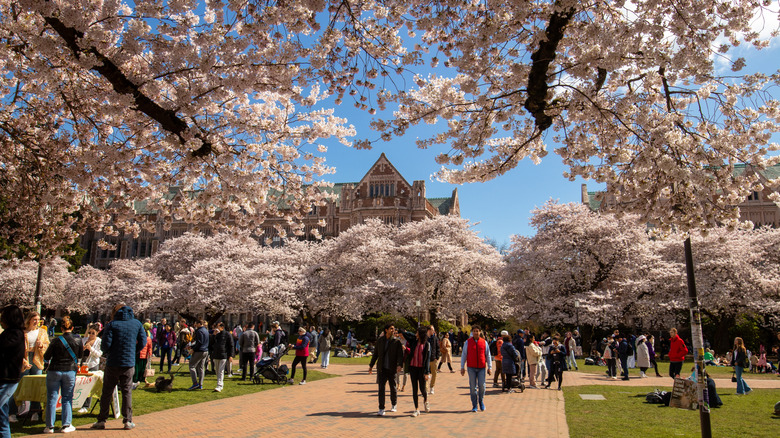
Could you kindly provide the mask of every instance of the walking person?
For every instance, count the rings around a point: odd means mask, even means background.
[[[537,389],[535,379],[538,365],[542,358],[542,350],[535,341],[535,337],[532,333],[528,338],[528,343],[525,347],[526,351],[526,359],[528,364],[529,388]]]
[[[572,332],[567,332],[563,344],[565,350],[568,369],[573,369],[578,370],[576,359],[576,354],[577,340],[573,336]]]
[[[512,339],[512,343],[513,345],[520,355],[519,368],[517,375],[520,381],[523,381],[526,373],[526,354],[525,341],[524,337],[528,335],[522,331],[524,330],[517,330],[517,332]]]
[[[209,334],[206,326],[207,322],[204,320],[196,320],[194,324],[195,332],[193,336],[193,341],[191,357],[189,363],[189,369],[192,382],[192,386],[187,390],[201,390],[205,375],[205,369],[208,361],[209,341]]]
[[[11,438],[9,415],[9,404],[26,368],[30,367],[25,358],[26,354],[26,343],[24,331],[24,316],[22,310],[17,306],[11,305],[2,309],[0,316],[0,326],[3,330],[0,334],[0,438]]]
[[[743,339],[740,337],[736,337],[734,343],[734,347],[731,364],[734,368],[737,386],[737,395],[744,395],[750,393],[752,390],[744,380],[742,376],[745,368],[749,368],[749,364],[747,356],[747,351],[744,345]]]
[[[327,369],[329,363],[331,348],[333,341],[333,337],[330,332],[329,328],[325,328],[320,336],[319,341],[319,346],[318,350],[321,357],[321,368]]]
[[[613,379],[617,379],[617,371],[616,367],[617,359],[617,349],[615,341],[613,338],[610,338],[607,343],[604,350],[603,359],[605,360],[607,368],[607,373],[608,377]]]
[[[450,340],[451,334],[445,333],[440,343],[440,350],[441,356],[437,367],[437,371],[440,371],[442,365],[445,361],[451,373],[454,373],[451,363],[452,363],[452,343]]]
[[[76,428],[71,424],[72,418],[72,403],[76,379],[76,373],[78,365],[78,359],[83,353],[83,347],[81,337],[72,333],[73,325],[69,316],[64,316],[61,323],[62,335],[57,337],[49,346],[44,355],[44,359],[49,361],[46,377],[47,402],[46,407],[46,427],[42,433],[53,433],[56,419],[56,405],[61,392],[61,419],[62,427],[59,432],[66,433],[74,432]]]
[[[416,334],[410,333],[404,333],[404,336],[407,340],[410,351],[409,358],[409,373],[412,386],[412,393],[414,406],[415,410],[411,416],[416,417],[420,414],[418,401],[420,392],[422,394],[425,412],[430,411],[426,390],[426,381],[430,380],[432,348],[428,338],[429,328],[423,327],[419,327]]]
[[[391,324],[387,324],[383,330],[383,336],[378,339],[375,346],[375,353],[372,357],[369,366],[368,375],[372,374],[374,365],[378,363],[377,372],[378,396],[379,410],[377,415],[381,416],[385,415],[386,384],[390,386],[391,412],[396,412],[397,400],[397,395],[395,378],[396,374],[401,371],[403,363],[403,352],[401,344],[399,340],[395,338],[395,327]]]
[[[495,371],[494,376],[493,387],[498,387],[498,380],[499,376],[501,377],[502,385],[500,386],[505,387],[505,376],[503,372],[502,362],[503,358],[501,353],[501,349],[503,342],[503,336],[505,332],[508,337],[508,332],[502,330],[501,336],[497,338],[494,342],[495,344],[491,343],[491,356],[494,353],[493,348],[495,348],[495,354],[494,358],[495,362]]]
[[[463,352],[461,356],[461,376],[465,375],[466,371],[466,366],[468,366],[470,396],[472,404],[472,412],[477,412],[477,406],[481,411],[485,411],[484,396],[486,389],[486,374],[490,377],[492,370],[492,360],[488,346],[484,338],[481,337],[481,329],[477,324],[472,327],[471,337],[467,339],[463,346]]]
[[[439,361],[441,356],[438,337],[435,330],[434,325],[429,325],[427,333],[427,337],[430,344],[430,379],[427,380],[427,385],[429,388],[428,394],[434,394]]]
[[[193,335],[192,329],[187,325],[185,320],[183,318],[179,323],[179,329],[175,330],[177,339],[176,350],[174,357],[175,365],[179,365],[182,359],[187,360],[189,356],[187,351]]]
[[[298,329],[298,336],[294,345],[290,345],[291,348],[295,350],[295,357],[292,363],[291,369],[292,367],[290,378],[288,383],[293,384],[297,366],[300,363],[303,373],[303,379],[298,383],[302,385],[306,384],[307,372],[307,363],[309,355],[309,350],[310,340],[307,334],[305,326]]]
[[[560,344],[556,336],[554,339],[549,352],[550,362],[549,376],[545,388],[549,389],[553,380],[558,380],[558,388],[559,392],[561,389],[563,374],[567,367],[567,355],[564,346]]]
[[[254,374],[255,364],[255,355],[260,342],[259,334],[254,330],[255,324],[250,322],[240,336],[238,341],[240,354],[239,360],[242,373],[241,380],[245,382],[247,374],[247,368],[249,368],[249,377],[252,378]]]
[[[521,356],[513,344],[511,339],[507,331],[502,331],[502,345],[501,349],[502,361],[502,373],[506,376],[502,388],[502,392],[506,392],[511,390],[511,386],[512,378],[518,375],[520,368]]]
[[[214,335],[214,344],[212,350],[212,357],[214,361],[215,371],[217,379],[217,383],[214,392],[221,392],[223,388],[224,376],[227,363],[233,359],[234,353],[234,344],[231,332],[226,332],[224,322],[219,322],[216,326],[216,332]]]
[[[669,358],[669,375],[674,379],[680,375],[682,368],[685,356],[688,352],[688,349],[683,340],[679,336],[676,328],[671,328],[669,332],[670,334],[670,345],[668,354]]]
[[[177,343],[176,335],[173,330],[170,324],[166,323],[160,331],[158,331],[158,342],[160,362],[160,372],[163,372],[166,358],[167,356],[168,365],[167,372],[171,373],[171,364],[173,352]]]
[[[135,425],[132,420],[132,379],[135,365],[136,351],[147,344],[146,333],[140,321],[134,318],[132,308],[119,303],[112,311],[112,320],[104,327],[101,346],[107,357],[103,386],[100,401],[100,409],[96,423],[92,424],[92,429],[105,429],[105,423],[109,415],[110,406],[114,392],[117,387],[121,393],[122,403],[121,411],[125,430],[133,429]]]
[[[650,360],[650,356],[645,337],[644,335],[640,335],[636,340],[636,364],[640,369],[640,378],[647,378],[646,371],[651,366]]]
[[[653,366],[657,378],[658,377],[662,377],[658,370],[658,366],[656,358],[656,354],[654,344],[654,339],[653,335],[648,335],[646,342],[647,347],[651,365]]]
[[[618,334],[618,356],[622,370],[623,376],[622,380],[628,381],[629,379],[628,357],[633,356],[633,350],[630,345],[628,339],[622,334]]]

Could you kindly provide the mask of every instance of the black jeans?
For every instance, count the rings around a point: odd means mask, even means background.
[[[623,369],[623,379],[628,380],[629,378],[629,370],[627,365],[627,361],[628,357],[627,356],[625,357],[620,357],[620,362]]]
[[[249,367],[250,373],[250,380],[254,374],[255,364],[254,359],[256,354],[252,352],[240,352],[240,367],[242,370],[242,375],[241,379],[244,380],[246,379],[247,371],[247,367]]]
[[[658,366],[656,361],[655,359],[651,359],[651,364],[653,365],[656,375],[660,377],[660,374],[658,370]]]
[[[678,362],[670,362],[669,367],[669,374],[673,379],[678,375],[680,374],[682,369],[683,363],[682,361]]]
[[[163,372],[163,366],[165,362],[166,357],[167,355],[168,365],[168,371],[170,374],[171,368],[172,348],[170,347],[161,347],[160,350],[160,372]]]
[[[377,373],[379,407],[380,411],[385,409],[385,402],[386,394],[385,389],[387,383],[390,387],[390,397],[392,406],[397,405],[397,390],[395,381],[396,373],[391,370],[382,370]]]
[[[615,377],[617,376],[616,369],[616,363],[617,359],[613,358],[609,358],[605,360],[606,362],[609,377]]]
[[[502,386],[502,391],[511,389],[511,385],[512,379],[516,374],[511,374],[505,373],[505,379]]]
[[[422,367],[409,366],[409,373],[411,381],[412,387],[412,392],[414,404],[416,411],[418,408],[418,391],[422,394],[424,402],[427,402],[427,395],[424,371]]]
[[[124,418],[124,423],[132,422],[132,380],[134,372],[134,367],[117,367],[107,366],[104,375],[104,380],[100,402],[100,411],[97,417],[97,422],[104,422],[108,419],[114,389],[118,386],[118,389],[121,394],[121,413]]]
[[[305,382],[307,375],[307,364],[308,356],[296,356],[293,361],[291,368],[292,368],[291,373],[290,380],[294,379],[296,371],[297,364],[301,364],[302,369],[303,373],[303,379]]]

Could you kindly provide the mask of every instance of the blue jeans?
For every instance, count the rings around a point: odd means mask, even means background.
[[[56,405],[61,390],[61,402],[62,406],[61,417],[63,427],[70,425],[72,420],[72,401],[76,378],[76,371],[48,371],[46,377],[47,396],[46,417],[46,426],[53,429],[56,418]]]
[[[569,369],[576,369],[578,368],[575,355],[575,351],[572,349],[567,357],[567,364]]]
[[[742,377],[743,370],[744,368],[740,366],[735,366],[735,371],[737,382],[737,394],[744,394],[752,390],[747,384]]]
[[[483,404],[483,401],[486,388],[486,368],[479,368],[467,367],[468,372],[470,395],[473,409],[477,408],[479,404]]]
[[[9,403],[18,385],[18,381],[17,383],[10,383],[0,384],[0,438],[11,438],[9,419]]]
[[[322,367],[327,367],[329,364],[329,360],[331,351],[329,350],[327,351],[322,351],[321,354],[322,359],[321,364]]]

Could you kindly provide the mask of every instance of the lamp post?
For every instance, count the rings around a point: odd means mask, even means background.
[[[422,322],[422,317],[421,302],[420,300],[416,300],[417,313],[418,319],[418,327],[420,327]]]
[[[579,317],[579,311],[580,303],[579,299],[575,299],[574,302],[575,312],[576,318],[576,322],[577,332],[581,331],[580,330]]]

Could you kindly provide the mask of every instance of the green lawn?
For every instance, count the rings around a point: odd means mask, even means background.
[[[225,377],[223,392],[217,393],[212,391],[216,384],[216,376],[212,374],[206,374],[204,384],[204,390],[190,392],[186,390],[192,384],[187,365],[181,367],[181,372],[175,374],[173,385],[174,389],[171,393],[157,393],[155,387],[145,388],[141,385],[133,393],[133,415],[136,416],[163,410],[204,402],[279,388],[285,390],[282,386],[271,383],[260,385],[253,384],[248,381],[243,382],[235,378]],[[42,420],[31,425],[21,426],[21,422],[12,425],[12,435],[16,437],[36,433],[41,433],[45,425]],[[78,408],[74,408],[73,424],[77,426],[95,422],[99,407],[94,410],[93,414],[79,414],[75,412]],[[314,381],[334,376],[312,369],[315,367],[310,367],[306,381]],[[296,384],[303,376],[299,368],[296,373]],[[58,412],[56,427],[60,428],[60,416]],[[233,371],[239,369],[235,361]],[[151,377],[149,381],[154,381],[155,377]],[[178,367],[174,366],[174,373]]]
[[[571,438],[602,436],[633,436],[645,438],[700,437],[699,412],[645,403],[645,395],[656,388],[650,387],[593,386],[564,387],[565,408]],[[711,418],[713,437],[776,437],[780,426],[780,417],[773,415],[774,405],[780,398],[780,389],[755,389],[749,395],[737,396],[731,388],[719,388],[718,392],[724,404],[721,408],[712,409]],[[582,400],[579,394],[602,394],[607,400],[594,401]]]
[[[706,367],[707,372],[715,379],[722,379],[730,378],[733,371],[733,367]],[[602,366],[588,365],[584,365],[584,359],[578,359],[579,372],[589,373],[603,375],[606,371],[606,367]],[[744,373],[743,376],[748,381],[755,379],[775,379],[780,380],[777,374],[753,373]],[[668,361],[658,362],[659,373],[664,377],[668,376],[669,365]],[[689,359],[684,364],[683,371],[690,371],[694,365]],[[632,368],[630,371],[630,377],[638,377],[640,370],[637,368]],[[648,375],[654,376],[654,369],[648,369]]]

